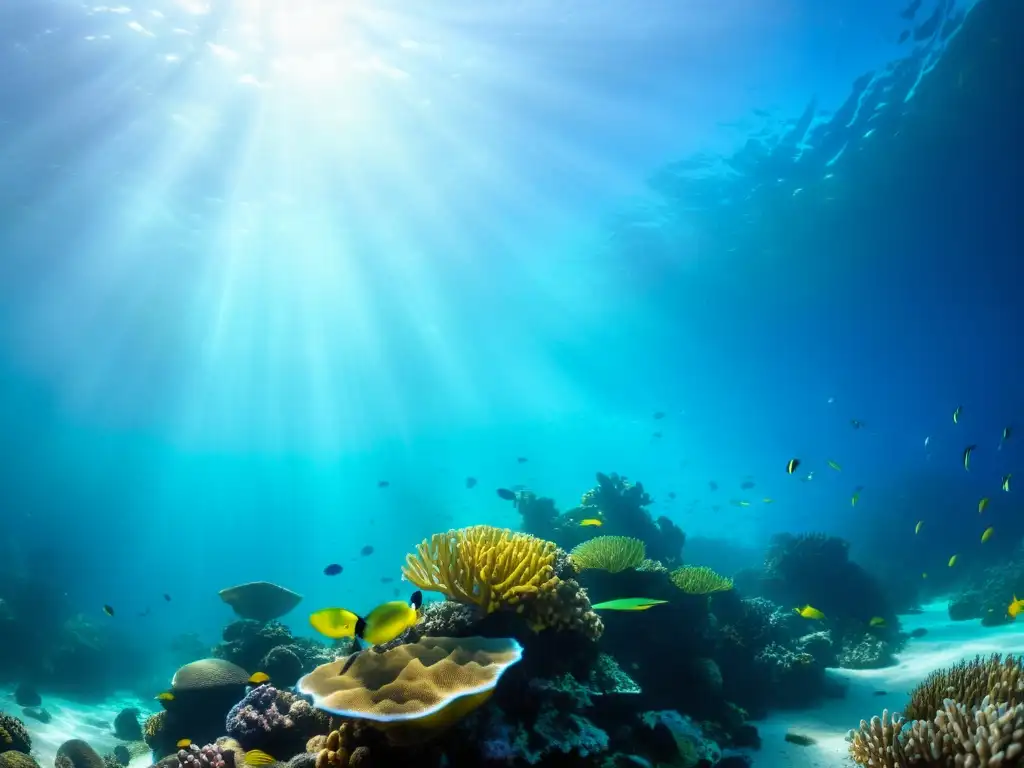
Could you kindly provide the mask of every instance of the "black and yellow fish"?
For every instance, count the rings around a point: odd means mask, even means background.
[[[978,445],[972,444],[965,448],[963,452],[963,463],[965,470],[969,471],[970,467],[970,463],[971,455]]]
[[[800,459],[796,458],[792,458],[787,462],[786,469],[787,473],[793,474],[800,464]]]
[[[316,631],[328,638],[335,639],[354,637],[367,645],[372,646],[388,643],[416,624],[422,604],[422,592],[416,590],[408,601],[390,601],[377,606],[364,618],[344,608],[326,608],[311,614],[310,623]]]

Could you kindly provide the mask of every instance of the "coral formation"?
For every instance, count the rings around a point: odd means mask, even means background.
[[[904,713],[909,720],[921,720],[930,719],[945,708],[945,699],[951,699],[969,708],[979,706],[986,697],[994,702],[1013,706],[1024,702],[1024,661],[1019,656],[995,654],[988,657],[977,656],[972,660],[965,660],[951,667],[934,671],[910,693],[910,701]]]
[[[178,765],[182,768],[234,768],[233,753],[216,744],[211,744],[201,747],[195,744],[190,744],[187,748],[181,749],[177,752]]]
[[[311,707],[309,703],[289,692],[279,690],[267,683],[251,689],[229,712],[226,719],[225,732],[239,743],[244,750],[259,749],[273,755],[290,755],[296,753],[314,735],[327,729],[329,720],[327,716]]]
[[[138,719],[140,713],[138,709],[134,708],[125,708],[120,711],[115,718],[113,723],[114,731],[114,735],[119,739],[126,741],[138,741],[143,740],[144,736],[143,731]]]
[[[608,535],[592,538],[574,547],[569,554],[573,566],[578,570],[593,569],[616,573],[639,566],[645,561],[645,543],[633,537]]]
[[[58,749],[55,761],[55,768],[106,768],[103,758],[86,742],[80,739],[71,739],[63,743]]]
[[[720,575],[709,567],[685,565],[677,568],[671,572],[670,579],[675,586],[686,593],[700,595],[732,590],[734,581]]]
[[[228,604],[239,617],[264,623],[280,618],[295,608],[302,599],[301,595],[273,583],[258,581],[239,585],[221,590],[218,594],[224,602]]]
[[[23,722],[17,718],[0,712],[0,751],[13,751],[27,754],[31,752],[32,740]]]
[[[10,750],[8,751],[0,751],[0,768],[40,768],[38,763],[33,757],[23,752]]]
[[[316,707],[339,716],[373,721],[379,725],[406,724],[430,730],[443,729],[485,702],[505,671],[520,660],[523,648],[514,640],[474,637],[470,638],[426,638],[379,653],[361,653],[342,675],[347,659],[324,665],[301,679],[297,687],[302,693],[312,696]]]
[[[418,546],[415,554],[408,555],[402,570],[406,578],[421,589],[439,592],[458,602],[476,605],[488,613],[504,608],[517,608],[524,599],[531,599],[556,587],[558,582],[553,568],[557,547],[552,543],[532,536],[490,526],[480,525],[433,535]]]

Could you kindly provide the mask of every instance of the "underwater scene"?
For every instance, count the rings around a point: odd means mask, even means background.
[[[638,0],[616,3],[538,0],[149,0],[108,5],[72,0],[0,0],[0,768],[911,768],[1024,766],[1024,382],[1023,344],[1024,4],[1021,0]]]

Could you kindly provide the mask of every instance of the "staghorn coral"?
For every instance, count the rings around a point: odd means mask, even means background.
[[[14,751],[29,754],[31,750],[32,743],[31,738],[23,722],[17,718],[0,712],[0,752]]]
[[[570,553],[570,557],[576,570],[595,569],[616,573],[641,565],[645,559],[645,543],[639,539],[623,536],[599,536],[579,544]]]
[[[883,710],[881,717],[875,716],[869,721],[861,720],[859,729],[849,731],[846,738],[849,743],[849,755],[855,763],[873,768],[896,768],[904,764],[899,761],[899,754],[893,748],[904,722],[902,717],[895,712],[890,718],[888,710]]]
[[[557,548],[553,543],[529,535],[489,526],[479,525],[434,535],[420,544],[415,554],[408,555],[402,570],[406,578],[421,589],[440,592],[456,602],[480,606],[487,614],[503,608],[518,608],[522,602],[554,589],[559,582],[553,571]]]
[[[855,763],[873,768],[954,768],[993,768],[1018,764],[1024,753],[1024,705],[996,705],[986,696],[978,706],[968,706],[947,698],[933,718],[915,720],[907,725],[899,715],[890,716],[887,711],[868,722],[862,720],[859,730],[848,732],[849,754]]]
[[[710,568],[703,566],[692,566],[686,565],[677,568],[671,572],[670,579],[675,586],[687,594],[703,595],[726,591],[733,589],[733,580],[720,575]]]
[[[965,660],[951,667],[935,671],[911,692],[910,701],[904,713],[909,720],[922,720],[934,718],[936,713],[944,709],[944,701],[949,698],[967,707],[977,707],[987,697],[997,704],[1007,704],[1011,706],[1024,702],[1024,679],[1021,674],[1024,664],[1021,658],[1009,655],[1004,659],[1000,653],[987,657],[977,656],[972,660]]]

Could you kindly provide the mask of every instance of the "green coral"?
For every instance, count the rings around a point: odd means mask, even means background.
[[[32,743],[31,738],[23,722],[15,717],[0,713],[0,752],[14,751],[29,754],[31,750]]]
[[[704,595],[726,591],[733,589],[733,580],[722,576],[710,568],[703,566],[680,566],[670,573],[670,579],[675,586],[686,593],[697,595]]]
[[[599,536],[579,544],[570,552],[569,557],[576,570],[594,569],[615,573],[640,566],[645,560],[645,545],[642,540],[625,536]]]

